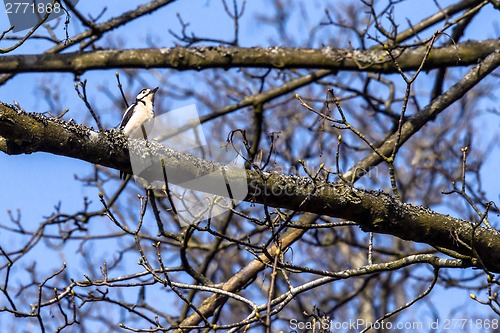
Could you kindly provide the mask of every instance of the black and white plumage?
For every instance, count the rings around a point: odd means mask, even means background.
[[[140,91],[136,98],[135,102],[129,106],[125,112],[120,124],[120,128],[126,136],[130,136],[131,132],[146,122],[154,117],[154,95],[158,89],[158,87],[152,89],[145,88]]]
[[[154,96],[159,87],[152,89],[146,88],[141,90],[137,96],[135,101],[126,110],[119,126],[120,130],[128,137],[138,128],[146,122],[154,117]],[[125,174],[121,170],[120,175],[120,179],[125,179]],[[142,137],[142,132],[140,132],[140,137]]]

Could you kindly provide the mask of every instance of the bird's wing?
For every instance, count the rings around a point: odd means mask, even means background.
[[[121,129],[123,129],[133,115],[133,111],[136,105],[136,103],[134,103],[130,105],[125,112],[119,127]]]

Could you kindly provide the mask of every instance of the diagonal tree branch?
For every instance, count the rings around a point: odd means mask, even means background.
[[[334,70],[362,71],[382,73],[394,73],[398,71],[391,57],[387,55],[387,51],[380,49],[362,50],[326,48],[320,49],[303,49],[278,47],[262,48],[199,47],[191,48],[176,47],[175,48],[147,49],[111,50],[57,54],[56,53],[37,55],[15,55],[0,57],[0,73],[43,72],[70,72],[80,74],[89,70],[116,68],[173,68],[179,70],[199,70],[211,68],[239,68],[243,67],[266,68],[320,68]],[[423,70],[445,67],[464,66],[474,64],[496,50],[500,48],[500,39],[470,42],[433,49],[423,66]],[[400,68],[404,71],[415,70],[419,68],[426,52],[427,46],[423,45],[415,48],[399,47],[390,50],[396,57]]]
[[[448,7],[441,10],[435,14],[430,16],[397,35],[393,43],[399,43],[412,37],[417,35],[420,32],[426,29],[443,20],[448,20],[450,16],[451,16],[461,11],[481,4],[482,0],[465,0],[452,4]]]
[[[249,194],[245,200],[271,206],[303,211],[347,219],[358,222],[363,230],[393,235],[403,239],[410,240],[448,249],[464,256],[470,257],[472,262],[479,266],[475,253],[488,270],[500,273],[500,264],[497,259],[500,255],[500,233],[493,230],[475,226],[469,222],[434,212],[428,209],[403,203],[384,193],[361,190],[344,184],[334,183],[316,183],[309,178],[283,175],[279,173],[260,172],[247,170],[246,174]],[[86,127],[46,117],[42,115],[19,112],[9,105],[0,104],[0,150],[10,154],[30,153],[40,151],[76,158],[93,163],[115,168],[130,170],[125,138],[120,132],[113,130],[98,133]],[[168,178],[173,183],[185,182],[185,176],[192,179],[209,175],[214,171],[224,167],[217,163],[199,159],[190,155],[177,152],[151,141],[146,148],[143,141],[137,141],[133,148],[151,149],[165,157],[167,169],[177,170],[178,178]],[[227,167],[224,171],[231,183],[240,176]]]
[[[347,179],[353,182],[362,175],[357,170],[369,170],[369,168],[382,162],[382,158],[379,154],[389,157],[397,142],[399,142],[398,149],[427,123],[433,120],[450,105],[461,98],[485,77],[500,66],[500,49],[497,49],[482,62],[476,66],[470,71],[459,81],[451,87],[447,91],[436,98],[420,112],[413,117],[409,118],[402,126],[400,135],[398,141],[398,133],[396,132],[389,137],[377,148],[378,152],[373,152],[360,161],[343,176]]]

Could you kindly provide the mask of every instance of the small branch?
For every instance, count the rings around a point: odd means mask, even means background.
[[[99,117],[95,112],[89,102],[87,98],[87,94],[86,87],[87,80],[82,81],[84,82],[79,82],[74,84],[75,89],[78,95],[82,100],[85,104],[96,123],[100,132],[104,131],[104,129],[100,121]],[[81,93],[79,87],[83,88]]]
[[[125,109],[129,107],[129,104],[125,96],[122,85],[120,79],[119,73],[117,71],[115,74],[117,81],[117,85],[120,91],[122,97],[125,104]]]

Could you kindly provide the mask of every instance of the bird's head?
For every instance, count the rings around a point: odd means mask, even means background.
[[[144,104],[149,103],[154,104],[154,95],[158,89],[158,87],[157,87],[153,89],[146,88],[141,90],[137,96],[136,98],[136,102],[141,102]]]

